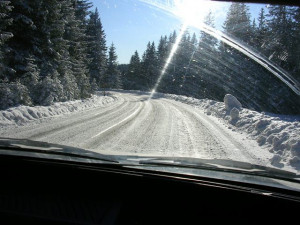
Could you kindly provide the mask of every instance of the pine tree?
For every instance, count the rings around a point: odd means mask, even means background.
[[[181,80],[180,89],[182,94],[189,96],[192,96],[195,92],[197,88],[195,76],[195,72],[194,67],[196,60],[196,52],[198,47],[198,43],[195,32],[190,39],[190,36],[188,32],[187,34],[187,38],[184,36],[182,40],[183,41],[182,46],[180,45],[182,47],[181,52],[178,52],[177,57],[177,59],[183,58],[183,70],[181,70],[181,74],[177,74],[178,77],[176,81]]]
[[[97,89],[99,88],[96,82],[96,79],[94,78],[91,83],[91,87],[92,93],[94,93],[99,90]]]
[[[44,16],[39,20],[34,20],[35,24],[44,32],[40,32],[40,46],[43,50],[43,54],[41,55],[40,76],[42,80],[41,85],[50,85],[58,88],[48,88],[49,92],[45,92],[48,96],[45,95],[43,100],[40,100],[42,104],[52,104],[53,101],[64,101],[76,98],[77,93],[72,93],[72,90],[76,90],[77,86],[72,85],[74,78],[70,67],[71,63],[69,51],[69,43],[64,37],[66,28],[68,23],[72,19],[70,13],[71,5],[68,0],[61,1],[57,0],[52,1],[52,0],[41,2],[40,13]],[[66,88],[66,93],[58,90],[63,89],[63,83]]]
[[[14,11],[11,13],[13,18],[18,18],[13,25],[9,27],[11,31],[15,35],[8,43],[11,49],[12,49],[8,59],[15,72],[10,78],[11,81],[18,79],[28,87],[30,94],[33,98],[36,104],[45,103],[41,96],[34,97],[34,90],[36,85],[32,85],[28,84],[29,81],[38,80],[40,86],[50,84],[49,80],[53,80],[58,85],[63,85],[63,92],[59,92],[59,95],[55,94],[54,101],[62,101],[88,97],[90,92],[90,86],[85,63],[86,54],[82,48],[84,46],[85,30],[80,29],[81,22],[75,18],[76,9],[74,7],[74,0],[62,0],[46,1],[30,0],[20,1],[16,0],[14,3]],[[44,92],[50,95],[53,95],[49,92]],[[45,99],[49,97],[44,96]]]
[[[245,88],[242,88],[245,77],[249,77],[245,73],[246,70],[249,70],[249,64],[246,57],[242,53],[235,49],[223,43],[222,42],[219,48],[220,54],[219,60],[223,62],[219,69],[223,74],[222,80],[224,81],[223,89],[225,93],[229,93],[238,96],[242,99],[247,99],[244,95]],[[232,3],[227,14],[225,22],[223,27],[225,32],[234,37],[237,42],[242,42],[242,44],[246,43],[253,46],[253,38],[252,34],[254,33],[251,26],[249,9],[244,3]],[[249,71],[251,75],[252,72]],[[218,90],[217,88],[214,90]],[[240,72],[237,71],[240,70]]]
[[[54,103],[55,102],[61,101],[63,96],[63,86],[58,78],[59,74],[57,72],[56,74],[52,74],[52,76],[47,76],[39,82],[38,86],[39,90],[39,94],[38,99],[39,104],[44,105],[50,105]]]
[[[10,107],[22,105],[32,105],[32,104],[27,87],[22,84],[21,84],[19,80],[16,80],[16,82],[4,83],[0,83],[0,109],[6,109]]]
[[[75,99],[82,97],[84,98],[89,96],[90,88],[90,81],[87,66],[88,62],[87,58],[87,52],[86,27],[86,18],[82,18],[81,14],[87,15],[88,6],[84,7],[85,2],[74,0],[67,0],[65,9],[64,11],[67,23],[65,28],[64,37],[68,42],[68,46],[69,62],[68,69],[71,71],[66,71],[62,83],[64,85],[64,89],[68,89],[68,100]],[[70,83],[70,81],[74,81],[75,83]]]
[[[299,37],[300,31],[300,7],[296,7],[294,8],[293,9],[293,30],[294,32],[292,34],[293,44],[294,48],[292,50],[291,55],[292,53],[291,61],[293,69],[290,71],[292,72],[295,79],[299,82],[300,82],[300,41]]]
[[[141,84],[142,84],[141,79],[142,75],[140,74],[142,73],[141,68],[141,60],[137,51],[135,51],[134,55],[131,56],[130,62],[128,68],[128,72],[127,72],[125,81],[124,86],[127,89],[131,90],[142,89]]]
[[[250,43],[252,31],[251,26],[249,8],[243,3],[232,3],[227,14],[226,19],[223,26],[224,30],[224,31],[233,36],[239,40],[241,40],[247,43]]]
[[[106,76],[107,81],[103,81],[107,83],[109,88],[116,88],[118,89],[122,87],[121,81],[120,72],[118,69],[118,67],[116,51],[114,44],[112,43],[110,47],[109,46],[108,60]]]
[[[292,30],[293,24],[290,9],[289,7],[282,5],[271,5],[269,8],[268,20],[268,24],[270,32],[268,43],[267,50],[268,57],[274,61],[287,70],[291,70],[291,65],[289,65],[291,54],[289,54],[292,50],[294,48],[293,43],[293,38],[290,32]]]
[[[19,0],[15,0],[13,3],[13,9],[10,13],[10,18],[14,20],[7,28],[8,31],[13,34],[13,37],[8,40],[7,44],[9,51],[6,55],[6,59],[8,67],[12,69],[7,74],[8,81],[13,82],[17,79],[21,79],[24,74],[30,72],[25,70],[28,68],[29,59],[31,60],[36,55],[42,51],[37,45],[37,32],[36,34],[37,26],[33,23],[34,17],[32,12],[36,10],[34,6],[37,3],[34,1],[29,2],[28,0],[23,1]],[[34,54],[35,51],[37,54]]]
[[[150,43],[151,42],[148,42],[146,51],[144,52],[142,60],[142,75],[143,85],[146,89],[147,90],[152,90],[157,80],[158,76],[157,57],[156,50],[154,42]]]
[[[105,81],[104,76],[106,72],[107,66],[107,61],[106,54],[107,50],[106,43],[106,36],[103,29],[102,24],[99,17],[98,9],[96,8],[95,12],[92,12],[88,21],[87,28],[88,42],[89,40],[88,47],[88,56],[90,60],[88,68],[89,68],[90,78],[90,79],[94,79],[94,77],[96,81],[102,88],[106,88],[109,86],[108,85]]]
[[[80,23],[80,27],[81,29],[85,29],[86,26],[88,21],[87,18],[90,14],[89,8],[90,9],[92,7],[92,3],[87,0],[72,0],[73,6],[73,7],[75,10],[75,17]]]
[[[167,36],[161,36],[159,42],[157,50],[157,54],[158,66],[160,71],[162,70],[166,62],[168,55],[168,45]]]
[[[10,32],[6,32],[7,26],[12,25],[13,19],[8,16],[9,12],[12,10],[12,6],[11,6],[9,1],[0,1],[0,21],[1,19],[0,28],[0,82],[3,81],[7,80],[7,76],[6,73],[11,69],[7,67],[7,62],[4,61],[4,54],[10,50],[4,45],[6,41],[12,37],[14,35]]]
[[[200,35],[199,42],[197,50],[195,54],[195,62],[191,65],[194,72],[195,79],[194,83],[197,87],[193,90],[199,97],[203,98],[218,99],[221,97],[223,88],[221,84],[220,79],[218,75],[218,61],[217,63],[218,53],[216,48],[219,41],[216,38],[205,32],[201,30]],[[211,11],[206,15],[204,20],[204,24],[211,28],[215,28],[215,21],[214,16]]]
[[[23,82],[28,81],[28,77],[37,77],[37,70],[39,74],[37,79],[44,79],[47,77],[54,79],[53,75],[57,74],[58,79],[65,75],[67,71],[69,59],[68,50],[68,42],[63,38],[66,22],[63,12],[65,6],[64,1],[60,3],[57,1],[47,1],[28,0],[24,1],[14,1],[14,9],[12,12],[12,17],[17,18],[10,28],[14,36],[8,43],[11,49],[10,57],[8,59],[15,72],[10,78],[11,82],[19,78]],[[57,100],[64,100],[63,94],[62,94],[55,99]]]
[[[266,47],[266,53],[270,60],[274,62],[282,68],[288,71],[293,71],[294,69],[293,61],[295,57],[293,53],[296,46],[296,40],[298,40],[299,33],[294,36],[292,31],[294,22],[293,19],[293,8],[283,5],[272,5],[269,7],[268,20],[268,26],[270,30],[269,35],[268,45]],[[279,100],[284,96],[286,100],[285,107],[287,106],[287,102],[290,101],[290,105],[296,104],[291,101],[293,94],[285,84],[280,81],[279,83],[277,79],[274,75],[274,82],[266,84],[270,96],[268,99],[268,103],[275,106],[275,108],[283,110],[284,106],[280,104],[283,102]],[[298,64],[299,62],[295,63]]]
[[[15,90],[16,93],[24,94],[24,96],[14,96],[18,99],[29,99],[21,102],[24,104],[31,104],[34,99],[34,92],[37,82],[39,76],[37,66],[39,59],[37,55],[41,53],[41,49],[37,45],[37,27],[34,23],[34,21],[37,16],[32,12],[35,12],[38,4],[37,1],[24,1],[16,0],[12,2],[12,9],[9,16],[13,23],[10,23],[7,27],[8,32],[12,33],[14,35],[5,43],[8,50],[5,57],[6,64],[10,69],[6,71],[6,79],[10,84],[10,91]],[[11,100],[16,106],[19,101]],[[28,83],[30,81],[34,82],[32,84]],[[16,91],[18,90],[24,90],[22,91]],[[24,84],[28,87],[27,89]]]
[[[29,58],[26,59],[27,63],[25,70],[26,71],[23,75],[21,79],[21,83],[27,87],[29,94],[30,97],[33,104],[38,103],[38,97],[37,99],[39,88],[38,90],[39,76],[39,70],[37,65],[36,58],[34,55],[30,55]]]
[[[268,31],[268,27],[265,12],[264,8],[261,8],[258,19],[258,25],[256,33],[256,42],[254,43],[259,49],[260,50],[264,50],[265,48],[266,43],[267,39]]]
[[[18,101],[7,101],[13,104],[20,104],[17,102],[40,104],[46,105],[56,101],[62,101],[90,97],[91,85],[92,80],[89,75],[91,58],[88,54],[88,49],[95,49],[96,42],[90,42],[93,46],[87,46],[88,41],[97,36],[87,36],[88,15],[91,4],[86,0],[13,0],[10,7],[9,1],[0,1],[0,14],[1,18],[0,31],[1,35],[0,44],[0,79],[5,81],[8,85],[9,91],[23,94]],[[106,63],[106,50],[104,45],[104,57],[102,70],[105,71]],[[2,55],[5,53],[5,61]],[[104,33],[102,27],[100,30]],[[9,94],[10,97],[14,95]],[[42,90],[41,94],[38,93]]]
[[[178,94],[183,94],[187,95],[187,92],[190,87],[186,82],[186,77],[189,76],[189,65],[191,60],[192,60],[194,48],[196,47],[191,44],[191,39],[189,31],[186,30],[183,35],[180,42],[176,53],[176,57],[174,61],[176,65],[176,69],[174,74],[175,80],[176,81],[172,83],[175,84],[174,88],[178,90]]]
[[[217,39],[203,31],[202,32],[201,30],[200,35],[199,47],[204,49],[211,50],[215,49],[218,41],[217,40]],[[215,28],[215,21],[214,17],[211,11],[207,14],[207,15],[204,20],[204,24],[212,28]]]

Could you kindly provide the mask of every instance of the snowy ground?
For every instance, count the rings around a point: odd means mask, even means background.
[[[210,116],[215,122],[217,121],[229,129],[235,132],[233,135],[237,136],[239,134],[245,135],[256,141],[259,146],[260,151],[268,151],[273,155],[269,162],[274,166],[281,168],[285,167],[287,169],[296,170],[300,171],[300,115],[296,116],[281,115],[262,113],[247,109],[242,108],[240,109],[236,118],[232,115],[230,110],[226,110],[226,107],[224,103],[206,99],[201,100],[188,97],[168,94],[159,94],[156,95],[175,100],[193,106],[198,109],[202,110],[205,114]]]
[[[228,108],[228,104],[205,99],[201,100],[182,96],[156,93],[149,101],[149,93],[122,91],[113,91],[110,96],[94,96],[90,99],[82,101],[74,101],[63,103],[57,103],[48,107],[29,107],[21,106],[0,112],[0,137],[23,138],[84,148],[99,152],[111,154],[133,154],[179,156],[196,157],[210,159],[214,158],[238,160],[266,166],[274,166],[294,171],[299,170],[300,146],[300,128],[299,117],[279,117],[275,115],[268,115],[237,107],[237,109]]]
[[[76,112],[84,111],[100,107],[106,107],[109,105],[114,103],[117,99],[115,96],[103,96],[93,95],[91,98],[83,100],[78,100],[66,102],[61,102],[55,103],[50,106],[34,106],[36,107],[24,106],[14,107],[9,109],[0,111],[0,125],[2,128],[11,125],[22,125],[20,126],[26,125],[34,121],[37,122],[42,120],[46,118],[51,118]]]

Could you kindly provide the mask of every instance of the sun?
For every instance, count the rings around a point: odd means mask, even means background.
[[[214,12],[215,11],[220,8],[220,4],[216,2],[213,2],[209,0],[138,0],[152,6],[156,8],[169,13],[173,15],[181,20],[182,24],[186,24],[188,26],[199,26],[199,24],[203,23],[205,17],[208,13],[210,11]]]
[[[207,0],[174,0],[174,4],[173,13],[174,14],[183,21],[184,24],[191,25],[202,23],[205,17],[208,13],[209,11],[213,9],[212,2]]]

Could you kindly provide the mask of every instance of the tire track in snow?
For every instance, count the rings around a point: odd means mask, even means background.
[[[118,113],[111,113],[92,121],[88,121],[81,126],[80,125],[72,129],[67,132],[60,132],[50,136],[46,137],[46,140],[52,140],[56,142],[60,142],[66,145],[70,145],[71,144],[77,146],[75,147],[88,148],[84,146],[86,145],[85,144],[90,141],[91,137],[97,133],[116,123],[133,112],[137,108],[137,104],[134,102],[130,102],[127,106],[122,108],[122,110],[119,110]]]
[[[164,122],[162,118],[160,116],[162,106],[157,102],[155,101],[150,101],[153,105],[153,109],[150,113],[150,117],[148,122],[147,120],[147,126],[145,130],[144,128],[144,132],[143,136],[140,136],[140,138],[137,143],[138,144],[138,148],[142,150],[142,152],[156,151],[160,149],[156,146],[159,145],[159,142],[153,139],[156,139],[155,136],[156,135],[161,137],[161,134],[159,132],[158,125]]]
[[[63,132],[67,130],[73,129],[78,126],[82,126],[84,124],[88,122],[93,122],[93,121],[108,115],[113,114],[118,114],[122,109],[126,107],[129,103],[128,101],[124,101],[122,104],[118,105],[114,105],[114,107],[110,109],[108,109],[103,112],[99,112],[95,114],[91,115],[89,113],[88,117],[84,118],[82,118],[74,122],[68,120],[66,124],[61,123],[57,125],[59,126],[57,127],[51,128],[47,130],[42,132],[36,131],[36,133],[28,137],[30,139],[35,139],[44,138],[45,136],[54,135],[54,134],[59,132]],[[117,110],[115,109],[118,108]]]
[[[139,152],[141,153],[145,151],[147,147],[142,143],[147,135],[147,131],[148,131],[155,121],[154,113],[152,112],[156,110],[156,108],[152,101],[146,101],[144,108],[136,119],[126,126],[123,126],[121,131],[118,132],[117,142],[116,140],[112,144],[104,145],[114,151],[121,152],[119,151],[132,152]],[[111,137],[113,139],[115,138]]]
[[[189,146],[190,154],[186,154],[188,153],[184,151],[181,153],[189,156],[205,158],[211,158],[222,157],[222,158],[226,157],[225,148],[221,142],[213,136],[209,130],[203,124],[193,113],[189,112],[186,108],[173,103],[169,101],[163,100],[163,101],[167,102],[172,105],[175,109],[179,111],[183,122],[183,127],[184,131],[181,137],[184,137],[189,141],[185,144]]]
[[[51,132],[55,132],[65,128],[67,129],[78,124],[83,123],[94,115],[94,112],[104,111],[111,110],[109,111],[114,112],[117,107],[124,104],[123,98],[115,102],[115,104],[112,104],[106,107],[99,107],[91,109],[87,109],[86,111],[82,111],[60,116],[43,119],[39,121],[35,121],[32,123],[25,126],[19,126],[14,128],[12,133],[9,131],[8,133],[10,137],[20,138],[24,138],[34,140],[38,140],[51,134]]]
[[[138,106],[136,110],[135,108],[133,113],[132,113],[124,119],[115,123],[116,124],[111,125],[103,130],[102,130],[95,135],[89,138],[86,143],[84,143],[83,147],[90,149],[96,149],[100,146],[103,139],[108,138],[107,136],[111,135],[113,133],[117,132],[122,129],[122,127],[133,121],[140,114],[142,110],[145,106],[145,104],[144,102],[140,102],[137,104]],[[112,138],[116,138],[118,137],[114,137]]]
[[[108,132],[116,127],[117,127],[123,124],[124,123],[126,124],[127,123],[131,120],[138,114],[140,113],[141,109],[141,107],[138,108],[138,109],[128,116],[119,122],[109,127],[95,135],[90,138],[95,138],[107,132]]]
[[[180,131],[177,138],[179,141],[179,151],[177,154],[181,155],[190,156],[194,156],[194,158],[197,154],[195,150],[195,141],[194,141],[192,132],[190,128],[190,124],[189,124],[185,115],[178,109],[172,105],[173,111],[176,111],[178,115],[177,121],[178,120],[179,120],[181,125],[179,131]]]
[[[188,113],[194,117],[202,124],[202,126],[206,131],[207,135],[211,136],[222,147],[219,149],[217,149],[212,146],[212,142],[210,139],[208,142],[211,147],[211,153],[217,157],[223,159],[225,158],[239,160],[244,160],[239,156],[243,155],[245,161],[257,163],[258,159],[252,154],[250,152],[244,145],[236,140],[223,129],[218,125],[214,123],[211,119],[199,110],[196,109],[191,106],[178,102],[170,100],[163,100],[171,103],[171,104],[175,105],[180,108],[182,108]]]

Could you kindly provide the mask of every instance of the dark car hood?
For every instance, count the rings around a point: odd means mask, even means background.
[[[233,169],[242,172],[257,173],[261,172],[279,175],[283,177],[294,179],[299,179],[299,175],[292,172],[287,171],[271,167],[267,167],[246,162],[236,161],[224,159],[206,159],[183,157],[154,156],[132,155],[113,155],[103,154],[84,149],[56,144],[22,139],[0,138],[0,147],[15,150],[29,149],[33,151],[34,156],[39,157],[43,156],[49,158],[57,158],[57,156],[49,153],[61,153],[60,155],[61,159],[72,156],[82,157],[81,161],[86,162],[95,162],[93,160],[103,160],[115,162],[125,165],[173,166],[178,167],[207,169],[211,170],[215,169],[227,171]],[[10,151],[15,154],[24,155],[24,151]]]
[[[0,147],[5,148],[13,150],[13,149],[17,150],[28,149],[33,150],[32,152],[33,156],[40,157],[48,153],[47,158],[53,158],[57,159],[57,157],[49,153],[60,153],[60,158],[64,160],[70,156],[75,156],[82,157],[82,161],[86,160],[88,162],[92,162],[88,159],[103,159],[109,161],[114,161],[114,157],[107,155],[75,147],[67,146],[56,144],[49,143],[45,142],[35,141],[24,139],[1,138],[0,139]],[[20,151],[15,152],[20,155],[24,155],[24,152]],[[15,151],[10,151],[13,153]],[[26,153],[31,153],[27,151]]]
[[[138,168],[145,170],[168,172],[178,174],[190,174],[196,176],[226,180],[265,185],[300,191],[299,175],[294,173],[278,169],[251,164],[246,162],[218,159],[205,159],[182,157],[143,156],[137,155],[111,155],[103,154],[83,149],[61,145],[22,139],[0,138],[0,155],[9,155],[25,157],[32,157],[46,159],[53,159],[74,162],[103,164],[104,163],[113,164],[121,167]]]

